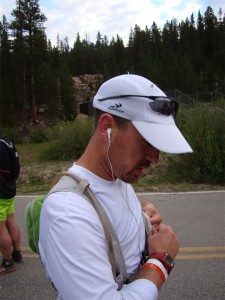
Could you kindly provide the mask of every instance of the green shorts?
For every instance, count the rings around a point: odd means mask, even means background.
[[[14,212],[14,205],[15,197],[14,197],[10,199],[5,200],[7,199],[0,199],[0,221],[5,221],[7,219],[7,215],[15,213]]]

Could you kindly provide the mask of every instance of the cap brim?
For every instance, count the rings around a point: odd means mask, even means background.
[[[185,153],[190,153],[194,151],[192,149],[185,139],[175,124],[160,124],[143,122],[135,121],[131,121],[135,127],[143,137],[145,139],[153,146],[159,150],[168,153],[176,154]]]

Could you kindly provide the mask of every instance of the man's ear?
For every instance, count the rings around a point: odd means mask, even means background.
[[[109,129],[113,130],[112,129],[113,125],[115,121],[114,121],[113,117],[109,114],[105,113],[99,119],[99,130],[102,137],[104,137],[104,140],[106,140],[108,144],[109,139],[109,135],[110,135],[111,138],[111,132],[109,133]]]

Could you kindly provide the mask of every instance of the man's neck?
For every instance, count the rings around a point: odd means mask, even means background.
[[[96,175],[106,180],[112,180],[112,176],[106,157],[103,152],[101,148],[98,147],[98,150],[94,143],[89,143],[85,151],[78,161],[76,161],[76,164],[85,168]]]

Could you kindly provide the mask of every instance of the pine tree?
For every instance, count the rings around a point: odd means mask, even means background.
[[[80,36],[81,35],[77,34],[76,40],[72,49],[71,48],[70,57],[70,66],[71,74],[74,76],[78,76],[84,74],[85,74],[87,66],[87,44],[81,41]]]
[[[162,41],[163,49],[162,60],[161,75],[162,85],[165,89],[178,88],[180,83],[180,69],[181,55],[179,39],[179,30],[177,22],[178,20],[174,19],[170,21],[172,22],[167,21],[163,28],[162,33]]]
[[[13,121],[16,114],[15,109],[14,97],[13,92],[11,80],[12,76],[12,63],[11,44],[9,38],[9,32],[8,23],[6,18],[3,14],[2,24],[0,21],[0,79],[0,126],[5,127],[13,125]]]
[[[15,19],[11,23],[11,27],[15,34],[15,42],[18,37],[22,38],[26,51],[26,58],[25,65],[26,79],[25,79],[27,88],[28,96],[28,100],[31,104],[31,113],[33,122],[37,122],[36,115],[36,87],[35,89],[36,81],[36,74],[38,66],[43,60],[44,56],[46,55],[47,45],[43,24],[47,20],[44,14],[41,13],[39,6],[39,0],[17,0],[16,3],[17,7],[13,10],[12,15]]]
[[[109,51],[108,60],[104,68],[104,78],[108,79],[109,78],[109,74],[106,75],[106,69],[108,72],[108,68],[111,76],[115,76],[123,73],[126,72],[126,66],[125,68],[126,63],[125,54],[125,48],[122,39],[121,39],[118,34],[116,40],[113,38],[112,39],[109,46]]]
[[[162,60],[163,47],[162,46],[162,37],[161,30],[160,30],[155,22],[153,22],[153,23],[150,30],[150,46],[151,58],[150,56],[151,62],[151,70],[150,79],[158,83],[160,83],[160,69],[162,68],[161,64]]]
[[[74,89],[72,77],[70,74],[69,69],[67,65],[64,60],[63,58],[60,64],[60,82],[61,100],[63,108],[64,114],[65,119],[70,121],[74,119],[75,118],[77,114],[77,110],[76,103],[74,95]]]
[[[214,62],[216,66],[216,72],[217,70],[216,77],[216,85],[218,89],[225,92],[225,14],[223,18],[222,17],[223,13],[221,7],[219,10],[219,22],[218,27],[216,33],[216,38],[215,36],[216,44],[213,46],[215,47],[214,54]]]

